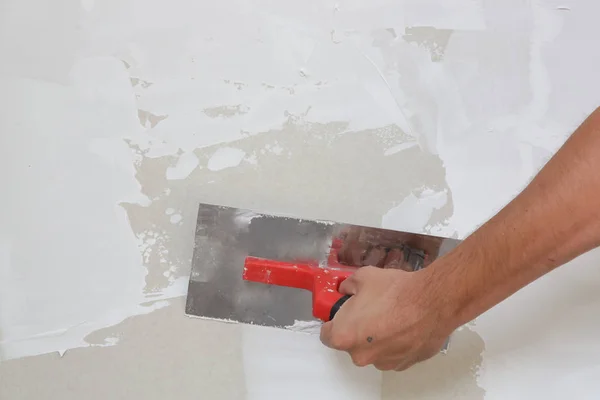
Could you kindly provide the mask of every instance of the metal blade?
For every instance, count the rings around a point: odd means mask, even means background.
[[[311,293],[303,290],[244,281],[242,275],[245,257],[252,256],[290,262],[317,262],[325,268],[333,239],[342,240],[345,257],[343,263],[359,267],[366,263],[380,262],[391,251],[402,251],[402,261],[398,266],[404,269],[408,264],[413,271],[425,267],[458,244],[459,240],[333,222],[302,219],[288,216],[266,214],[218,205],[200,204],[195,237],[195,245],[185,313],[192,316],[284,328],[293,325],[295,321],[313,321]]]

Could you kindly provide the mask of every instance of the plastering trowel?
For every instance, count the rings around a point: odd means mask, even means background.
[[[372,265],[384,268],[397,268],[413,271],[423,268],[458,244],[458,240],[426,235],[332,222],[302,219],[280,215],[274,215],[223,206],[200,204],[195,235],[195,244],[185,314],[206,318],[284,328],[291,326],[297,321],[329,321],[348,298],[337,291],[341,282],[362,266]]]

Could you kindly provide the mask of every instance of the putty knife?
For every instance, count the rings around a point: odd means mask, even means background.
[[[458,244],[460,240],[334,222],[303,219],[281,215],[266,214],[253,211],[216,205],[200,204],[195,235],[195,243],[186,306],[186,315],[205,318],[283,328],[290,327],[297,321],[329,321],[348,298],[338,292],[339,284],[363,265],[373,265],[384,268],[400,268],[411,272],[425,267],[438,257],[448,252]]]

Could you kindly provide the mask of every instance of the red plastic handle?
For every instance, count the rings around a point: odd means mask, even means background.
[[[352,267],[339,268],[322,268],[318,265],[306,263],[291,263],[248,256],[245,261],[243,279],[249,281],[303,289],[311,291],[313,295],[313,316],[325,322],[329,321],[335,314],[343,302],[349,297],[338,292],[340,283],[355,272],[356,268]]]

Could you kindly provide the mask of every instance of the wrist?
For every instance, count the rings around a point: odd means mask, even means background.
[[[478,316],[486,310],[486,296],[492,288],[489,287],[490,282],[480,275],[484,269],[482,265],[486,265],[479,258],[476,253],[468,253],[457,247],[456,250],[438,259],[428,267],[418,272],[423,272],[428,287],[427,291],[433,305],[437,309],[441,323],[451,332]]]
[[[426,268],[420,270],[415,273],[419,278],[423,299],[423,306],[435,314],[438,322],[438,327],[441,331],[440,334],[447,336],[463,324],[462,320],[463,310],[467,302],[467,293],[460,287],[460,283],[456,282],[455,273],[450,272],[451,263],[446,262],[445,256],[436,261]]]
[[[499,246],[490,242],[476,233],[466,240],[454,250],[440,258],[426,268],[430,285],[434,291],[430,294],[438,299],[436,303],[443,321],[455,329],[469,322],[508,297],[541,275],[540,268],[535,264],[512,259],[508,256],[510,252]]]

